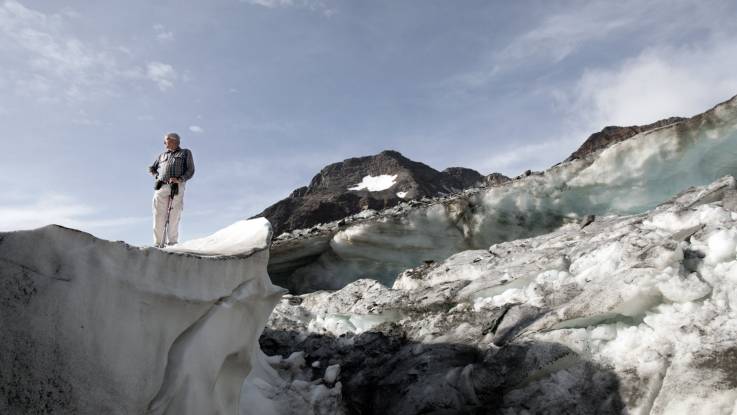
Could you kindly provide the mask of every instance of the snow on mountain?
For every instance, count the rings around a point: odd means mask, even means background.
[[[271,222],[277,236],[297,229],[302,229],[344,218],[368,209],[379,210],[395,206],[405,200],[418,200],[422,198],[454,193],[475,185],[487,179],[474,170],[463,168],[453,167],[438,171],[422,163],[412,161],[396,151],[387,150],[372,156],[351,158],[324,167],[318,174],[313,177],[309,185],[295,190],[286,198],[267,208],[257,216],[264,216]]]
[[[737,182],[729,175],[705,187],[694,187],[649,211],[634,215],[608,215],[583,224],[569,223],[547,234],[490,245],[488,249],[463,251],[444,260],[403,271],[390,289],[371,279],[360,279],[335,292],[321,291],[283,299],[273,313],[261,342],[267,354],[303,353],[304,360],[290,367],[292,382],[317,382],[327,365],[340,365],[340,383],[326,399],[334,413],[391,414],[447,413],[686,414],[733,414],[737,407],[737,245]]]
[[[269,272],[275,279],[295,292],[306,292],[318,289],[336,289],[359,278],[370,277],[390,285],[400,271],[427,262],[440,261],[457,252],[468,249],[483,249],[491,244],[544,234],[568,223],[577,223],[591,217],[614,214],[631,214],[644,212],[689,186],[704,185],[724,175],[737,173],[737,97],[694,117],[642,132],[626,140],[555,166],[542,173],[534,173],[484,189],[471,189],[457,195],[425,201],[412,201],[378,212],[368,219],[350,216],[340,221],[317,226],[309,231],[296,231],[279,237],[273,244]]]
[[[375,192],[385,190],[390,188],[396,184],[397,174],[393,175],[383,174],[385,175],[373,176],[370,175],[363,177],[362,181],[354,186],[348,188],[348,190],[356,191],[361,190],[367,190],[371,192]]]
[[[266,220],[260,219],[236,224],[203,240],[184,243],[167,251],[151,248],[136,248],[121,242],[104,241],[82,232],[53,225],[34,230],[0,233],[0,322],[2,337],[0,344],[0,414],[54,413],[59,414],[171,414],[238,413],[242,384],[247,375],[263,384],[282,382],[266,362],[257,342],[269,315],[283,293],[282,289],[272,285],[266,272],[272,230]],[[245,387],[244,391],[257,396],[258,390]]]

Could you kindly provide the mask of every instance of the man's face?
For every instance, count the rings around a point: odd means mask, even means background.
[[[167,150],[175,150],[178,146],[177,141],[174,139],[167,137],[165,137],[164,142],[165,146]]]

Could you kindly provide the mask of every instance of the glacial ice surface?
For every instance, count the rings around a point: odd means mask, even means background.
[[[270,313],[284,291],[271,284],[267,271],[271,230],[269,223],[262,219],[236,224],[202,240],[187,242],[166,250],[133,247],[126,244],[101,240],[82,232],[53,225],[30,231],[0,233],[0,372],[0,413],[109,414],[173,414],[238,413],[241,394],[260,396],[255,384],[283,384],[260,350],[258,340]],[[255,413],[249,405],[241,413]]]
[[[277,342],[284,333],[303,333],[290,341],[293,348],[310,348],[316,336],[336,339],[331,346],[339,350],[342,343],[355,341],[372,332],[409,341],[408,355],[420,359],[435,346],[468,345],[483,351],[485,357],[444,373],[438,381],[431,372],[419,378],[407,375],[420,369],[405,368],[377,349],[371,362],[384,359],[387,363],[380,367],[389,387],[404,391],[402,406],[415,401],[413,408],[434,408],[436,397],[413,391],[413,384],[426,389],[451,387],[452,391],[470,387],[445,409],[499,404],[498,413],[566,413],[584,413],[592,409],[579,393],[583,384],[606,397],[597,411],[611,414],[623,409],[632,414],[734,414],[737,409],[737,188],[734,177],[728,176],[703,187],[693,187],[645,213],[601,216],[584,226],[571,223],[543,235],[497,243],[487,249],[462,251],[442,261],[408,269],[389,288],[371,279],[360,279],[335,292],[323,291],[282,299],[270,318],[266,337]],[[527,352],[535,361],[514,366],[501,381],[492,374],[511,364],[509,352],[526,345],[547,345],[563,352],[536,354],[534,346]],[[337,358],[330,364],[341,364],[341,374],[354,382],[342,385],[345,393],[354,393],[368,375]],[[315,348],[303,366],[302,377],[311,382],[310,371],[324,354]],[[475,374],[467,384],[453,370]],[[343,395],[343,402],[356,401]]]
[[[446,200],[419,207],[399,206],[370,221],[364,221],[336,231],[326,251],[316,260],[295,270],[289,281],[298,293],[318,289],[336,289],[360,278],[374,278],[390,286],[400,271],[428,261],[441,261],[459,251],[470,249],[484,249],[492,244],[526,238],[547,233],[569,223],[579,223],[593,216],[622,215],[643,213],[688,187],[705,185],[725,175],[737,175],[737,97],[709,111],[682,122],[640,134],[628,140],[613,145],[584,159],[579,159],[553,166],[543,173],[535,173],[492,188],[470,191]],[[296,246],[291,255],[300,250]]]

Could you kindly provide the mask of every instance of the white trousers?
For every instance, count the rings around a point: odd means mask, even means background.
[[[183,207],[183,196],[185,188],[185,183],[180,183],[178,193],[171,201],[171,210],[169,216],[169,222],[166,230],[167,236],[164,235],[165,227],[170,201],[171,186],[165,183],[160,189],[155,191],[153,198],[153,237],[155,246],[162,246],[165,242],[167,246],[178,243],[178,229]]]

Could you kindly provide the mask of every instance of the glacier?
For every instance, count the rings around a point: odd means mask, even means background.
[[[302,362],[290,374],[292,381],[326,384],[327,366],[341,365],[339,388],[331,399],[340,412],[313,413],[478,413],[533,414],[542,413],[733,414],[737,407],[737,183],[731,175],[702,187],[693,187],[641,214],[601,216],[584,225],[572,222],[543,235],[492,244],[488,249],[462,251],[444,260],[404,270],[389,288],[372,279],[359,279],[337,291],[321,291],[282,298],[271,317],[261,344],[268,352],[281,354],[302,353]]]
[[[166,251],[101,240],[85,233],[55,225],[29,231],[0,233],[0,325],[3,335],[0,346],[0,413],[109,414],[238,414],[242,393],[259,394],[245,386],[246,376],[259,379],[261,383],[282,382],[269,366],[257,343],[266,320],[285,290],[272,285],[266,272],[272,228],[266,219],[239,222],[210,237],[175,246]]]
[[[407,201],[384,211],[367,210],[336,221],[272,237],[271,225],[264,219],[242,220],[209,236],[163,249],[133,247],[55,225],[34,230],[0,233],[0,413],[221,414],[255,415],[472,413],[737,414],[737,151],[737,97],[697,116],[640,134],[580,158],[565,161],[543,172],[529,172],[510,181],[441,197]]]
[[[677,123],[642,133],[583,158],[563,162],[543,172],[536,172],[490,188],[472,189],[452,196],[404,203],[381,212],[365,211],[342,220],[317,226],[309,230],[299,230],[276,237],[268,272],[279,283],[297,294],[322,289],[338,289],[359,278],[372,278],[390,286],[399,272],[427,261],[440,261],[459,251],[486,248],[491,244],[544,234],[568,223],[581,222],[590,216],[642,213],[687,187],[705,185],[722,176],[737,174],[737,96],[701,114]]]
[[[324,386],[321,402],[285,413],[392,414],[446,413],[555,414],[737,414],[737,273],[737,97],[704,113],[669,126],[649,131],[581,158],[563,162],[543,172],[531,172],[503,184],[439,198],[408,202],[383,211],[366,211],[335,222],[277,236],[268,269],[294,292],[284,297],[274,310],[260,343],[285,382]]]

